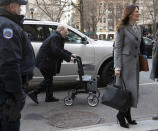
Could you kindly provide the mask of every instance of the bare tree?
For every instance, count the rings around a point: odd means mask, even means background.
[[[98,4],[97,0],[86,0],[84,4],[84,19],[85,17],[84,22],[84,26],[87,32],[90,33],[89,35],[94,38],[96,34],[97,28],[97,24],[99,20],[100,22],[100,18],[104,15],[105,11],[102,12],[100,9],[101,6]]]
[[[91,37],[94,37],[96,36],[97,28],[98,23],[102,21],[102,22],[106,23],[107,10],[111,10],[114,13],[113,9],[115,9],[109,5],[113,3],[111,2],[115,0],[99,0],[101,1],[95,0],[86,0],[85,4],[84,4],[86,16],[85,17],[86,20],[84,21],[85,27],[88,27],[88,32],[93,32],[93,36],[91,34]],[[113,15],[115,14],[111,14],[109,15]]]
[[[83,33],[86,29],[87,32],[93,32],[93,33],[95,37],[97,29],[97,25],[102,19],[106,19],[105,16],[107,13],[106,11],[109,10],[113,11],[112,12],[111,14],[108,13],[108,18],[109,16],[113,17],[117,17],[116,20],[116,21],[118,21],[117,19],[120,17],[116,16],[116,13],[114,13],[115,9],[114,8],[116,7],[112,6],[109,6],[113,3],[119,3],[119,5],[121,4],[122,6],[118,6],[122,8],[120,9],[122,10],[124,6],[128,3],[136,2],[138,0],[118,0],[120,1],[116,0],[78,0],[78,3],[74,3],[72,2],[73,7],[79,12],[80,18],[80,24],[81,30]],[[112,21],[108,23],[110,24],[114,24],[114,21]],[[101,5],[101,3],[104,3],[104,5]],[[123,12],[119,12],[121,13]],[[117,13],[117,10],[116,11]]]
[[[64,7],[68,6],[67,5],[69,0],[35,0],[36,4],[37,8],[38,6],[37,13],[38,11],[41,12],[38,10],[41,10],[42,14],[43,16],[43,14],[47,16],[51,21],[55,21],[59,22],[61,17],[64,12]]]
[[[147,24],[146,23],[146,22],[149,23],[153,24],[152,25],[153,35],[155,38],[156,30],[156,22],[158,21],[157,17],[158,15],[157,10],[158,12],[158,1],[156,0],[151,0],[150,2],[145,0],[143,0],[141,4],[142,6],[142,10],[141,11],[142,15],[143,19],[142,17],[143,23]]]
[[[82,32],[84,32],[84,12],[83,9],[84,11],[83,5],[84,7],[83,3],[84,5],[83,0],[79,0],[77,1],[79,2],[75,3],[71,0],[71,3],[74,8],[79,12],[80,16],[80,27]]]
[[[136,4],[137,0],[132,0],[132,4]]]
[[[89,15],[91,18],[91,20],[88,20],[87,24],[90,25],[94,34],[94,36],[95,36],[97,29],[97,27],[98,23],[102,21],[102,22],[106,23],[106,21],[108,22],[108,26],[107,29],[103,29],[108,31],[110,30],[110,28],[108,27],[112,27],[113,29],[111,29],[112,30],[114,31],[114,23],[115,24],[120,20],[118,20],[121,16],[122,10],[124,6],[128,3],[127,0],[126,1],[122,0],[120,0],[118,3],[118,0],[102,0],[102,4],[101,5],[100,1],[96,0],[89,0],[91,1],[86,3],[88,4],[86,7],[90,6]],[[120,6],[117,6],[118,5]]]

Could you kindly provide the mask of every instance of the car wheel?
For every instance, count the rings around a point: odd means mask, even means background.
[[[110,61],[109,63],[104,66],[100,77],[101,81],[101,86],[106,86],[107,84],[112,82],[114,78],[114,67],[113,69],[114,64],[113,61]]]

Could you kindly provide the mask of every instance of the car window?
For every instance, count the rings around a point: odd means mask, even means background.
[[[82,37],[77,34],[74,32],[70,30],[68,30],[68,32],[66,42],[68,42],[74,44],[74,43],[77,44],[82,44]]]
[[[53,33],[55,30],[56,32],[57,26],[53,25],[49,25],[48,27],[49,35]]]
[[[24,24],[24,29],[28,34],[28,35],[32,42],[33,41],[41,41],[41,42],[45,40],[47,37],[46,32],[45,34],[45,29],[43,25],[36,25],[28,24]]]
[[[152,40],[145,38],[143,38],[144,40],[145,45],[152,45]]]
[[[66,42],[71,43],[75,44],[73,43],[80,44],[82,43],[82,37],[77,34],[74,32],[70,30],[68,30],[66,41]],[[57,28],[57,26],[53,25],[49,26],[48,25],[49,35],[53,33]]]

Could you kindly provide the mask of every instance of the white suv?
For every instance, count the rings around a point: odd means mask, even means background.
[[[84,70],[85,74],[92,75],[100,75],[99,82],[104,85],[112,81],[113,73],[113,67],[112,48],[113,42],[109,41],[94,40],[88,37],[87,36],[76,29],[66,25],[68,29],[68,33],[67,40],[65,44],[65,49],[69,50],[69,51],[78,55],[82,58],[82,62],[85,67]],[[61,23],[46,21],[26,20],[24,22],[24,29],[28,34],[30,38],[36,55],[42,43],[52,32],[56,30],[57,26]],[[75,81],[77,76],[78,76],[77,68],[77,64],[75,64],[72,62],[68,63],[64,61],[62,64],[60,74],[59,74],[54,78],[55,82],[59,82],[63,81],[66,82]],[[42,80],[43,78],[38,69],[36,67],[35,69],[33,82],[38,82]]]

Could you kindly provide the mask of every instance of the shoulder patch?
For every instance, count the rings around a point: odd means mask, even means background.
[[[6,39],[11,39],[13,36],[13,30],[9,28],[4,28],[3,31],[3,37]]]

